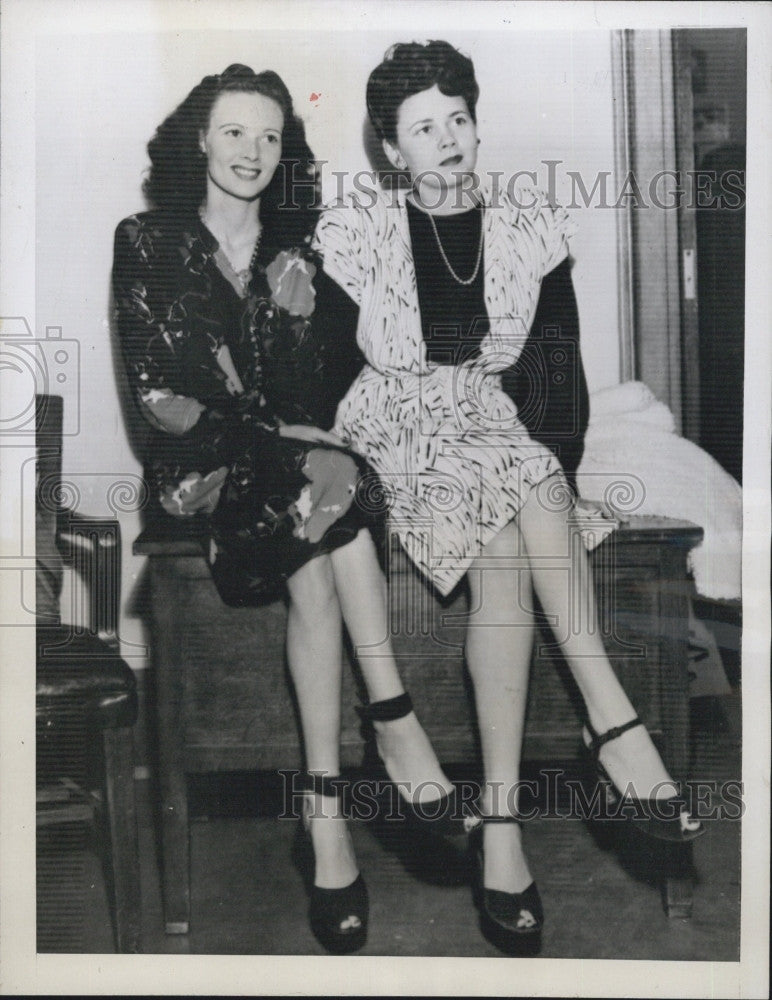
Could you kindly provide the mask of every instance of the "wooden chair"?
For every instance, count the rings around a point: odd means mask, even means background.
[[[106,822],[110,859],[108,876],[117,952],[138,952],[140,944],[140,879],[133,765],[133,726],[137,716],[136,678],[118,652],[117,624],[120,601],[120,529],[116,520],[84,517],[61,506],[62,398],[51,396],[36,397],[37,470],[36,507],[37,676],[36,681],[38,846],[52,824],[73,824],[92,819],[101,804]],[[71,566],[87,585],[89,621],[85,628],[61,622],[58,605],[63,564]],[[89,772],[95,747],[101,750],[102,785],[101,802],[89,788]]]

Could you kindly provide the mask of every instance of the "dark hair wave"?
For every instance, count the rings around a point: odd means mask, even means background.
[[[445,41],[429,41],[425,43],[397,43],[387,51],[382,62],[372,72],[368,80],[366,95],[368,114],[379,138],[395,143],[399,107],[407,98],[437,85],[441,93],[447,96],[462,96],[465,100],[472,118],[476,123],[476,106],[479,90],[471,60]]]
[[[207,161],[199,146],[200,134],[206,131],[214,104],[222,93],[257,93],[274,100],[283,111],[282,156],[273,178],[261,196],[260,214],[264,235],[263,244],[279,249],[298,245],[309,239],[317,217],[318,181],[313,155],[306,141],[303,123],[295,114],[291,95],[277,73],[267,70],[256,74],[249,66],[232,64],[219,74],[206,76],[159,126],[147,147],[151,165],[143,186],[143,192],[150,203],[158,208],[181,213],[195,212],[205,199],[207,180]]]

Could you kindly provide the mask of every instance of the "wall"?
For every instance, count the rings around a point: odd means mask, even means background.
[[[80,414],[79,432],[65,440],[63,471],[78,488],[80,509],[95,514],[118,510],[124,539],[122,638],[125,652],[135,667],[143,666],[142,634],[132,609],[144,562],[130,553],[139,522],[135,509],[140,469],[126,438],[115,377],[109,318],[109,280],[114,227],[121,218],[144,207],[140,191],[147,142],[157,124],[204,74],[221,70],[232,61],[276,69],[286,81],[305,120],[310,143],[317,157],[330,162],[322,176],[326,195],[333,195],[336,182],[329,171],[370,169],[363,143],[365,81],[389,43],[411,35],[378,32],[170,31],[38,37],[36,55],[36,331],[41,337],[47,327],[61,328],[63,338],[76,338],[80,349],[79,387],[71,379],[64,387],[66,410]],[[569,202],[568,170],[580,172],[589,190],[598,171],[613,171],[610,32],[606,31],[442,34],[466,50],[475,61],[481,87],[478,120],[481,143],[480,170],[537,170],[539,183],[547,184],[546,160],[558,160],[556,192]],[[572,244],[586,368],[591,389],[618,383],[616,212],[590,207],[574,211],[580,229]]]

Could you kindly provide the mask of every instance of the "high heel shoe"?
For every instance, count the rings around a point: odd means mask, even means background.
[[[403,789],[397,785],[404,814],[408,821],[426,831],[440,835],[460,833],[467,834],[481,822],[479,815],[465,802],[461,801],[455,788],[449,793],[443,793],[440,797],[421,803],[412,802],[402,794]],[[365,765],[370,770],[378,770],[387,782],[393,782],[377,749],[377,737],[373,723],[394,721],[410,714],[413,710],[412,699],[407,691],[397,696],[363,706],[357,706],[357,711],[364,725],[366,740]]]
[[[350,954],[362,948],[367,938],[369,910],[369,899],[366,885],[360,872],[351,884],[340,888],[324,888],[312,885],[310,892],[309,921],[312,931],[319,942],[328,952],[338,955]],[[315,775],[307,775],[307,791],[320,796],[342,798],[341,778]],[[305,848],[314,856],[310,828],[310,821],[304,811],[303,826]]]
[[[486,888],[484,884],[484,859],[482,837],[483,825],[487,823],[514,823],[521,825],[520,819],[510,816],[484,816],[479,826],[472,831],[470,838],[470,846],[474,853],[476,862],[476,876],[474,884],[474,901],[479,913],[482,933],[499,950],[512,957],[534,957],[541,951],[544,920],[543,906],[536,883],[532,881],[522,892],[512,893]]]
[[[689,813],[686,801],[680,796],[656,799],[623,798],[617,787],[599,758],[600,749],[632,728],[645,725],[638,716],[624,724],[613,728],[599,736],[588,721],[584,723],[591,740],[585,744],[593,762],[599,779],[606,787],[607,793],[622,805],[629,804],[635,815],[626,815],[634,828],[640,832],[654,839],[676,843],[687,843],[706,833],[704,825]]]

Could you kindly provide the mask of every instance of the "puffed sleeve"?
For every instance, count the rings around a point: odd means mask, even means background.
[[[361,211],[352,196],[331,203],[324,208],[318,222],[314,239],[314,249],[321,255],[325,272],[346,292],[356,305],[361,305],[362,293],[368,257],[365,235],[361,222]]]
[[[158,231],[138,217],[133,216],[121,221],[115,232],[112,278],[116,325],[132,388],[140,403],[144,415],[153,426],[171,433],[183,433],[195,423],[204,407],[193,399],[180,394],[181,382],[175,349],[171,334],[167,329],[160,299],[168,297],[172,280],[168,267],[164,275],[158,255]],[[166,398],[171,404],[175,397],[180,397],[176,407],[176,421],[173,416],[168,427],[164,421],[155,419],[155,402]]]
[[[576,233],[577,226],[563,207],[550,202],[548,194],[540,188],[521,188],[518,192],[516,202],[519,208],[517,224],[528,235],[538,271],[541,277],[553,271],[561,261],[567,257],[569,250],[569,240]]]

